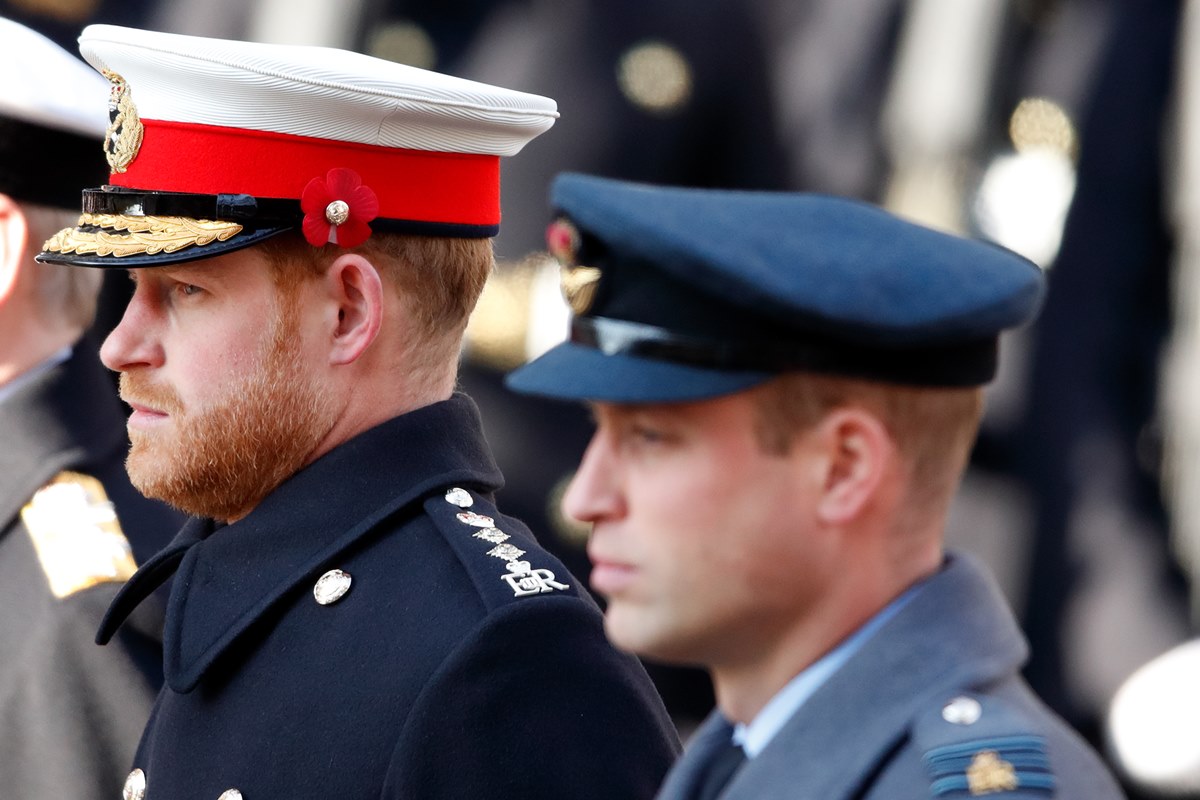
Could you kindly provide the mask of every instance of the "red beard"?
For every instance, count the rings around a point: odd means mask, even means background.
[[[334,413],[316,381],[303,371],[294,305],[286,300],[273,323],[270,345],[248,373],[238,376],[201,411],[187,411],[179,395],[168,385],[155,385],[138,369],[120,374],[120,392],[124,400],[169,413],[169,427],[155,431],[129,430],[132,446],[125,464],[133,485],[146,496],[162,500],[189,514],[230,522],[246,515],[274,489],[310,461],[312,453],[333,427]]]

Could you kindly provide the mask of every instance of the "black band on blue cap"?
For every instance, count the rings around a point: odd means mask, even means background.
[[[625,355],[670,362],[708,369],[764,372],[813,371],[917,386],[956,387],[976,386],[992,379],[997,367],[997,341],[995,337],[947,345],[884,349],[877,345],[869,347],[833,341],[784,341],[728,338],[720,340],[680,334],[652,325],[602,317],[576,317],[571,323],[570,342],[602,351],[606,355]]]

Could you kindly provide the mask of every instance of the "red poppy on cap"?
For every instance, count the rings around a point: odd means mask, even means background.
[[[379,212],[379,201],[374,191],[362,183],[362,178],[354,171],[343,167],[329,170],[325,178],[313,178],[306,186],[301,195],[301,207],[304,213],[302,228],[306,241],[318,247],[330,242],[346,248],[354,247],[366,241],[371,235],[370,221],[376,218]]]

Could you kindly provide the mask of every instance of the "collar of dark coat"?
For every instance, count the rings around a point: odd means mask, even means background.
[[[124,417],[121,406],[105,369],[99,362],[95,343],[85,338],[77,342],[70,357],[22,387],[0,406],[0,522],[14,519],[33,494],[59,472],[67,468],[85,469],[90,464],[104,462],[124,446]]]
[[[969,689],[985,687],[1015,675],[1028,656],[1027,645],[997,586],[987,572],[969,557],[956,553],[880,631],[808,700],[764,750],[735,776],[723,797],[738,798],[816,797],[835,800],[861,796],[862,784],[904,740],[915,717]],[[662,798],[676,797],[664,791]]]
[[[144,565],[115,599],[96,639],[101,642],[111,636],[129,612],[171,574],[175,572],[164,631],[164,668],[167,684],[178,693],[192,690],[221,653],[276,603],[302,582],[310,585],[332,559],[388,517],[453,483],[490,495],[503,481],[486,445],[477,408],[465,394],[397,417],[344,443],[286,481],[245,518],[228,526],[216,526],[206,520],[191,521],[167,548]]]

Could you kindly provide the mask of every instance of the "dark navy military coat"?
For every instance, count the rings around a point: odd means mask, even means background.
[[[123,780],[161,681],[161,607],[150,601],[109,649],[95,647],[94,631],[120,585],[119,563],[141,562],[167,543],[183,518],[161,504],[144,498],[130,485],[122,464],[126,453],[125,417],[109,376],[96,357],[96,346],[84,339],[67,361],[27,378],[0,405],[0,653],[0,796],[16,798],[68,798],[84,800],[114,797],[112,784]],[[119,532],[111,526],[114,506]]]
[[[147,800],[215,800],[221,796],[251,800],[318,798],[651,798],[678,750],[674,730],[641,665],[606,642],[600,613],[581,585],[513,519],[499,515],[490,498],[502,480],[483,442],[474,402],[459,395],[384,423],[336,448],[288,480],[242,520],[224,527],[196,519],[127,585],[100,634],[103,640],[162,578],[174,573],[164,637],[166,681],[135,758],[134,790],[144,781]]]
[[[743,764],[719,797],[723,800],[872,800],[963,799],[982,795],[995,800],[1115,800],[1123,796],[1109,772],[1083,741],[1035,697],[1018,674],[1028,651],[1009,610],[990,577],[968,557],[954,556],[940,573],[932,578],[799,708],[759,755]],[[660,791],[659,800],[688,800],[713,752],[730,739],[728,723],[716,713],[703,725]]]

